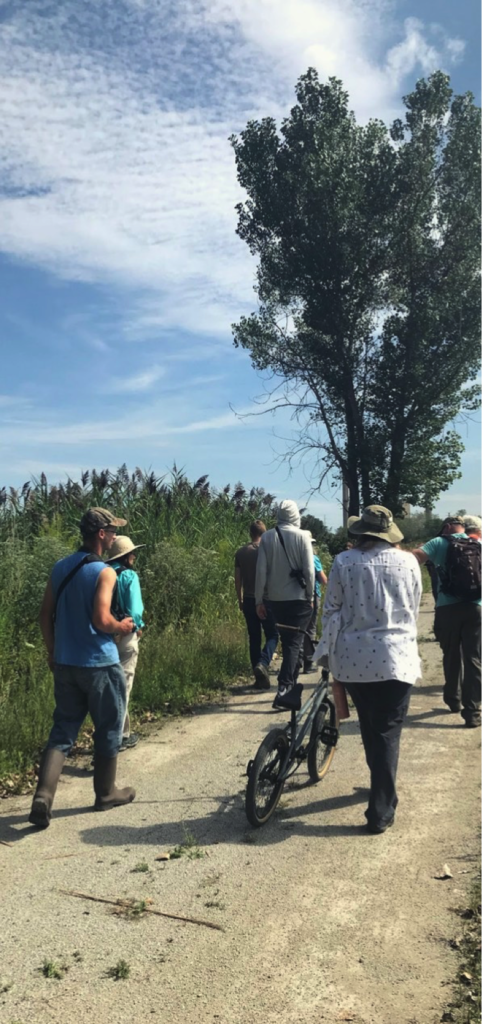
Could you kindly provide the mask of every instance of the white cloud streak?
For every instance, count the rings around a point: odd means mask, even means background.
[[[166,371],[164,367],[157,366],[137,374],[131,374],[128,360],[123,360],[126,367],[124,376],[114,377],[109,380],[101,387],[101,391],[106,394],[118,395],[131,394],[148,391],[165,375]]]

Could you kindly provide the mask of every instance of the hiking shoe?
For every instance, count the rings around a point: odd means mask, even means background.
[[[139,740],[139,735],[135,733],[131,733],[128,737],[123,737],[121,745],[119,749],[119,753],[126,750],[130,749],[134,747],[138,744]]]
[[[266,690],[270,688],[270,680],[268,668],[263,663],[259,662],[254,669],[254,673],[255,679],[254,688],[258,690]]]
[[[382,834],[394,825],[395,817],[394,815],[386,824],[378,824],[367,822],[366,828],[369,833],[374,835],[378,834]]]
[[[303,685],[296,683],[289,687],[283,686],[279,688],[274,700],[272,707],[276,710],[300,710],[301,706],[301,696],[303,689]]]
[[[461,702],[457,699],[444,700],[444,702],[449,709],[453,713],[460,713],[462,708]]]
[[[309,660],[304,662],[303,667],[303,674],[308,674],[314,671],[316,671],[316,667],[311,660]]]
[[[481,718],[480,714],[476,714],[468,716],[465,720],[465,726],[469,728],[474,728],[481,727]]]
[[[45,829],[50,826],[51,814],[51,808],[48,801],[42,798],[34,798],[30,814],[28,819],[29,823],[41,829]]]

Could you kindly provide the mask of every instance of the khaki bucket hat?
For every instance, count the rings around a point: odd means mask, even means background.
[[[403,535],[394,522],[392,513],[385,507],[376,505],[366,506],[361,517],[350,517],[348,521],[348,526],[350,534],[357,537],[363,535],[372,536],[392,544],[400,543],[403,539]]]
[[[117,537],[109,551],[109,558],[106,560],[107,564],[120,559],[140,548],[145,547],[145,544],[136,544],[127,536],[124,535]]]

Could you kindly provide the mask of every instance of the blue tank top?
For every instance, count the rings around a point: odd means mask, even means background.
[[[54,649],[54,661],[59,664],[91,668],[119,663],[118,649],[111,634],[98,631],[92,626],[92,618],[95,590],[100,572],[106,567],[103,561],[86,563],[69,582],[61,593],[56,610]],[[87,554],[83,551],[78,551],[56,563],[52,571],[51,579],[54,598],[62,581],[68,574]]]

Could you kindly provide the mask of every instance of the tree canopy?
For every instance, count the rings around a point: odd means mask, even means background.
[[[473,384],[479,357],[480,291],[479,264],[480,215],[480,113],[470,93],[453,97],[448,76],[437,71],[404,98],[405,116],[389,127],[377,119],[360,126],[348,106],[348,96],[337,78],[321,84],[315,70],[309,69],[296,86],[297,103],[278,129],[273,117],[249,122],[239,137],[232,136],[239,182],[248,196],[238,207],[238,233],[258,259],[257,286],[259,309],[233,326],[235,344],[249,350],[255,369],[268,370],[288,387],[279,403],[293,406],[301,429],[292,451],[316,450],[319,469],[318,484],[331,469],[345,480],[350,492],[350,514],[358,514],[360,505],[379,501],[399,514],[404,502],[431,507],[458,475],[463,442],[451,425],[458,414],[476,408],[479,390]]]

